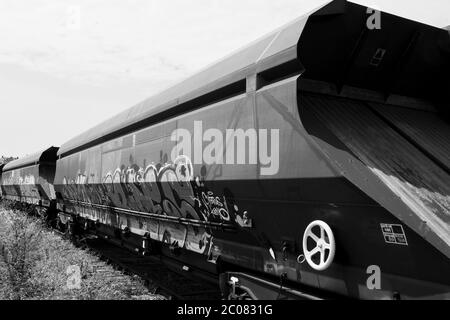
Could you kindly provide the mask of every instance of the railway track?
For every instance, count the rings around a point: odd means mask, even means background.
[[[183,265],[171,259],[160,256],[141,256],[134,253],[127,249],[95,236],[84,238],[78,245],[91,249],[95,252],[103,259],[120,270],[129,274],[137,275],[144,280],[146,285],[152,293],[162,295],[169,299],[180,300],[220,300],[221,297],[218,285],[199,278],[192,275],[191,273],[183,272]],[[175,271],[174,265],[179,271]]]

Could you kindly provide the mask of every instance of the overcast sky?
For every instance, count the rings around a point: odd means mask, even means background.
[[[53,145],[59,146],[67,140],[117,113],[158,92],[217,59],[328,1],[325,0],[89,0],[0,0],[0,156],[22,156]],[[356,2],[441,27],[450,25],[450,0],[357,0]]]

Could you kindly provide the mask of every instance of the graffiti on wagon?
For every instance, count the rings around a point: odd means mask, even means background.
[[[153,164],[143,167],[135,165],[127,167],[123,166],[107,173],[104,177],[101,184],[90,184],[86,175],[79,174],[76,178],[69,180],[65,177],[63,182],[65,198],[92,203],[105,204],[112,207],[132,209],[136,211],[200,221],[224,223],[234,221],[242,225],[242,217],[244,213],[240,213],[239,208],[232,199],[216,195],[205,187],[205,183],[199,177],[195,177],[192,162],[188,156],[179,156],[173,163],[157,166]],[[209,230],[203,227],[182,226],[172,222],[151,224],[144,222],[149,230],[151,235],[161,241],[172,244],[176,241],[178,246],[198,252],[204,253],[211,237]],[[126,220],[125,224],[133,224]]]

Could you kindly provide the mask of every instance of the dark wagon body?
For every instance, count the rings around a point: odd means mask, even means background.
[[[59,148],[51,147],[47,149],[17,160],[11,161],[2,168],[1,181],[2,197],[7,200],[50,208],[51,204],[55,205],[55,195],[53,185],[56,162],[56,155]]]
[[[5,164],[0,164],[0,180],[1,182],[2,172],[3,168]],[[0,186],[0,199],[4,198],[3,197],[3,194],[1,186],[1,183]]]
[[[335,2],[280,29],[162,93],[122,113],[64,144],[58,152],[55,187],[59,211],[93,222],[100,231],[119,230],[128,236],[122,240],[144,250],[149,240],[161,244],[162,254],[210,272],[237,272],[234,277],[246,281],[254,276],[260,283],[279,284],[282,277],[285,286],[299,290],[313,288],[357,298],[450,298],[450,135],[448,122],[450,39],[446,31],[383,13],[381,30],[369,30],[365,24],[368,17],[365,7],[343,1]],[[303,261],[303,236],[309,224],[320,219],[331,228],[336,244],[336,253],[330,267],[319,271]],[[226,158],[231,146],[225,132],[232,129],[248,133],[244,140],[244,157]],[[221,163],[207,163],[204,150],[212,141],[213,132],[216,140],[224,139],[215,150],[224,153]],[[373,289],[367,284],[373,265],[381,269],[381,287]],[[263,141],[280,157],[266,161]],[[181,149],[177,147],[182,132],[194,138]]]

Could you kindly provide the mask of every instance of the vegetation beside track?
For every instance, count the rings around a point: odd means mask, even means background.
[[[0,299],[19,300],[27,299],[78,300],[127,300],[131,299],[148,300],[161,299],[162,297],[150,294],[140,278],[124,274],[106,263],[92,252],[78,248],[55,232],[48,229],[40,220],[20,211],[9,209],[0,204]],[[78,270],[80,271],[80,281],[77,280]]]

